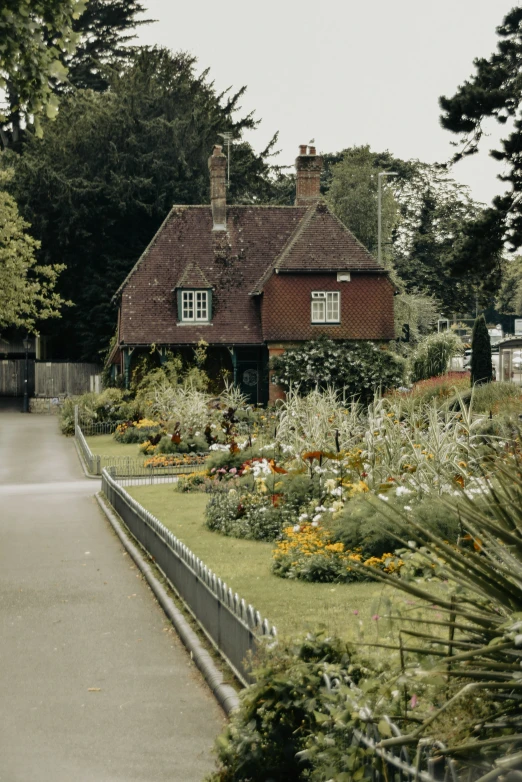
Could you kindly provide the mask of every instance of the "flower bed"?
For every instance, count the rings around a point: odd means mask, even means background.
[[[352,550],[346,548],[342,542],[335,541],[328,530],[319,526],[317,522],[293,525],[284,529],[282,538],[277,544],[273,552],[273,573],[285,578],[297,578],[305,581],[346,583],[354,581],[371,580],[367,574],[355,568],[353,563],[358,563],[377,568],[384,572],[391,573],[400,569],[404,563],[396,554],[386,553],[379,557],[364,558],[360,549]]]

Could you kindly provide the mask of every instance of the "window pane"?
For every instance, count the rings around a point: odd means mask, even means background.
[[[182,320],[194,320],[193,292],[191,291],[184,291],[183,294]]]
[[[208,320],[207,301],[207,291],[197,291],[196,294],[196,320]]]
[[[327,294],[327,305],[326,320],[330,322],[337,322],[340,320],[339,313],[339,292],[332,292]]]
[[[312,300],[312,308],[311,312],[312,316],[312,322],[325,322],[325,300]]]

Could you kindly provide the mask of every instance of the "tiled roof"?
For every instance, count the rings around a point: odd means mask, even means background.
[[[249,206],[227,206],[227,231],[213,231],[211,206],[174,206],[170,213],[143,254],[118,291],[121,297],[120,344],[190,344],[204,339],[210,344],[262,344],[260,299],[249,294],[260,291],[273,272],[317,272],[346,270],[387,273],[321,202],[311,207]],[[180,286],[213,288],[212,324],[178,324],[175,288]]]
[[[328,208],[324,202],[320,201],[309,209],[278,256],[260,277],[252,293],[260,293],[272,273],[298,272],[351,271],[384,272],[383,268],[369,252]]]

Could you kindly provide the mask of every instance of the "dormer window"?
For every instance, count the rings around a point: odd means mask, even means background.
[[[313,291],[311,295],[312,296],[311,305],[311,320],[312,324],[336,323],[340,323],[340,292],[322,291]]]
[[[210,318],[210,298],[208,290],[180,290],[179,309],[180,321],[184,322],[209,322]]]

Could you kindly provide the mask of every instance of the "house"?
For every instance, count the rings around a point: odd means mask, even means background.
[[[334,215],[320,196],[321,158],[313,147],[302,146],[296,161],[296,198],[294,206],[226,205],[226,157],[217,145],[209,159],[211,204],[200,206],[174,206],[142,255],[116,293],[119,304],[117,341],[110,358],[128,382],[134,357],[153,346],[162,361],[168,350],[182,351],[204,340],[209,346],[209,357],[214,371],[230,369],[236,384],[255,402],[275,401],[282,391],[268,381],[268,359],[294,345],[324,334],[334,339],[387,341],[394,339],[394,289],[387,272]]]

